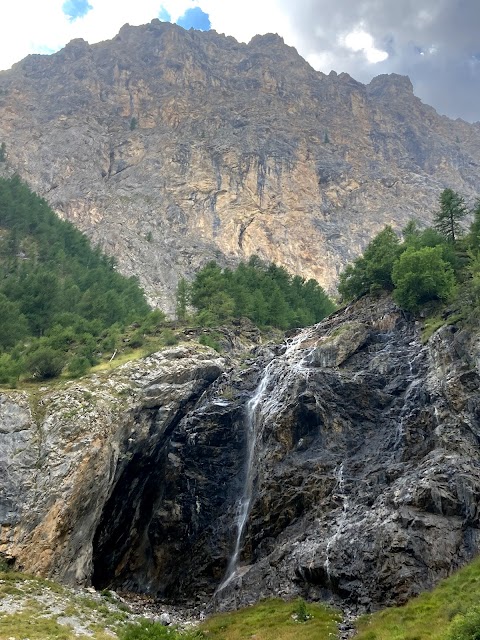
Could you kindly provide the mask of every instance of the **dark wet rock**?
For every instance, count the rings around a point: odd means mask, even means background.
[[[151,358],[145,366],[133,365],[100,381],[72,383],[64,390],[46,393],[33,417],[26,393],[12,392],[1,397],[1,552],[16,558],[17,566],[72,582],[145,593],[172,601],[196,602],[202,610],[246,605],[268,596],[334,599],[350,605],[352,612],[402,602],[437,583],[480,552],[480,396],[478,390],[480,346],[478,335],[451,327],[440,328],[424,346],[420,339],[418,323],[386,297],[364,298],[317,325],[290,336],[280,348],[257,347],[234,367],[211,352],[196,353],[184,346]],[[225,575],[240,530],[240,556],[224,589]],[[249,485],[248,510],[241,509]],[[240,515],[248,515],[239,531]]]

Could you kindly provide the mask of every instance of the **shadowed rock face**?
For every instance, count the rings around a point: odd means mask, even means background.
[[[15,557],[18,566],[65,580],[149,592],[176,600],[214,594],[223,579],[235,543],[240,502],[249,483],[251,500],[237,568],[228,585],[214,596],[218,607],[233,607],[273,595],[318,598],[334,596],[368,608],[407,600],[470,560],[479,550],[480,451],[479,338],[451,327],[443,327],[423,346],[419,339],[419,327],[387,298],[361,300],[272,350],[257,347],[255,357],[245,366],[229,370],[226,363],[212,354],[176,348],[114,372],[100,383],[96,378],[46,396],[35,424],[19,392],[2,396],[2,442],[1,551]],[[246,464],[249,438],[254,438],[251,464]],[[77,408],[78,417],[66,415]]]
[[[0,73],[0,140],[6,143],[9,165],[42,194],[62,217],[67,217],[118,260],[122,272],[139,276],[151,299],[169,309],[178,277],[191,275],[210,258],[228,265],[255,253],[307,278],[313,277],[330,290],[335,287],[340,268],[360,253],[369,239],[387,223],[400,229],[411,216],[429,221],[442,189],[450,186],[469,198],[477,195],[480,173],[480,126],[441,117],[415,97],[409,79],[398,75],[378,76],[366,87],[345,74],[319,74],[277,36],[257,36],[247,45],[216,33],[187,31],[177,26],[155,21],[142,27],[125,26],[113,40],[91,46],[77,39],[52,56],[29,56],[10,71]]]

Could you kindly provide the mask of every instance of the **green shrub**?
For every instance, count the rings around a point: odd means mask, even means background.
[[[463,615],[456,615],[447,631],[446,640],[480,640],[480,607],[475,607]]]
[[[338,289],[343,300],[347,301],[352,300],[372,290],[377,291],[381,289],[389,291],[393,289],[392,274],[393,266],[402,250],[398,237],[390,226],[386,226],[367,246],[363,255],[346,267],[340,277]]]
[[[12,357],[10,354],[2,353],[4,354],[0,354],[0,384],[14,385],[23,369],[23,361]]]
[[[296,603],[293,613],[294,619],[298,622],[303,623],[308,621],[312,616],[308,612],[306,602],[301,598],[299,598]]]
[[[156,309],[147,314],[147,315],[143,321],[141,327],[144,333],[155,333],[164,324],[166,320],[166,316],[164,312],[160,309]]]
[[[202,345],[207,346],[215,350],[220,353],[221,352],[221,348],[219,342],[211,335],[202,335],[199,339],[199,343]]]
[[[146,620],[141,620],[137,623],[129,623],[119,634],[120,640],[163,640],[167,638],[171,640],[177,640],[178,635],[175,631],[168,628],[159,623]]]
[[[177,344],[179,340],[177,336],[173,331],[173,330],[167,328],[162,331],[160,338],[161,336],[161,341],[163,345],[168,346],[173,346]]]
[[[39,379],[47,379],[55,377],[59,375],[65,365],[65,358],[64,354],[49,347],[38,347],[27,359],[27,369],[32,376]]]
[[[424,304],[433,300],[448,300],[454,293],[456,281],[453,270],[449,263],[445,262],[442,257],[442,246],[426,247],[420,249],[408,248],[400,257],[393,267],[392,277],[395,287],[393,295],[398,304],[405,309],[415,312]]]
[[[144,340],[144,335],[141,329],[139,329],[132,334],[129,341],[129,346],[132,348],[137,348],[141,347],[144,343],[145,339]]]
[[[68,371],[69,375],[76,378],[85,375],[90,368],[90,361],[84,356],[74,356],[68,365]]]

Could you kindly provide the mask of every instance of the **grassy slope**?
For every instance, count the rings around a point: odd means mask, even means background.
[[[311,617],[305,622],[298,622],[292,616],[298,608],[298,604],[294,602],[284,602],[280,600],[267,600],[256,605],[233,613],[219,614],[214,616],[199,627],[209,640],[241,640],[245,639],[266,640],[330,640],[338,635],[337,624],[342,617],[339,613],[322,605],[312,604],[307,604],[307,612]]]
[[[90,631],[92,640],[106,640],[123,629],[130,616],[110,598],[97,594],[78,593],[51,582],[12,573],[0,573],[0,640],[43,639],[73,640],[77,636],[68,617]],[[480,557],[441,583],[437,588],[412,600],[406,606],[390,608],[362,618],[357,623],[358,634],[354,640],[443,640],[449,637],[452,624],[457,624],[463,615],[480,604]],[[311,617],[305,622],[297,622],[294,615],[299,609],[298,602],[284,602],[280,600],[269,600],[236,612],[215,615],[200,625],[194,633],[195,637],[207,640],[332,640],[338,636],[337,624],[342,616],[337,612],[319,604],[307,604],[307,612]],[[171,630],[171,637],[180,640],[188,638]],[[161,634],[141,637],[164,637],[165,628]]]
[[[67,640],[82,637],[89,637],[93,640],[105,640],[123,636],[128,627],[128,623],[139,618],[126,613],[124,606],[108,594],[77,592],[50,581],[12,572],[0,573],[0,640],[42,640],[46,639]],[[338,612],[321,605],[307,604],[306,609],[309,619],[304,622],[297,622],[293,616],[298,609],[298,602],[284,602],[280,600],[269,600],[234,613],[216,615],[192,631],[180,632],[157,624],[133,633],[131,627],[128,637],[155,640],[168,637],[172,640],[189,640],[193,638],[208,640],[238,640],[242,639],[269,640],[331,640],[337,636],[337,623],[341,617]]]
[[[480,557],[470,564],[439,584],[433,591],[425,593],[412,600],[403,607],[393,607],[363,618],[359,620],[357,625],[358,633],[355,640],[439,640],[448,636],[453,621],[464,615],[467,611],[480,604]]]
[[[0,573],[0,640],[22,640],[26,638],[30,640],[50,639],[63,640],[72,640],[79,637],[74,630],[85,630],[83,637],[89,637],[95,640],[111,640],[117,630],[121,629],[130,617],[126,612],[121,602],[116,602],[99,594],[89,594],[85,592],[76,592],[50,581],[12,572]]]

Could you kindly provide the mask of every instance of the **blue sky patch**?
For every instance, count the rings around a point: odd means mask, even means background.
[[[87,0],[66,0],[62,6],[62,10],[64,14],[68,17],[70,21],[74,21],[75,19],[80,18],[86,15],[92,8],[92,7]]]
[[[162,6],[158,15],[158,17],[161,21],[166,22],[171,22],[171,16],[169,12]]]
[[[211,27],[211,23],[208,14],[203,11],[200,7],[196,7],[188,9],[177,21],[177,24],[182,27],[186,29],[192,28],[203,31],[208,31]]]

